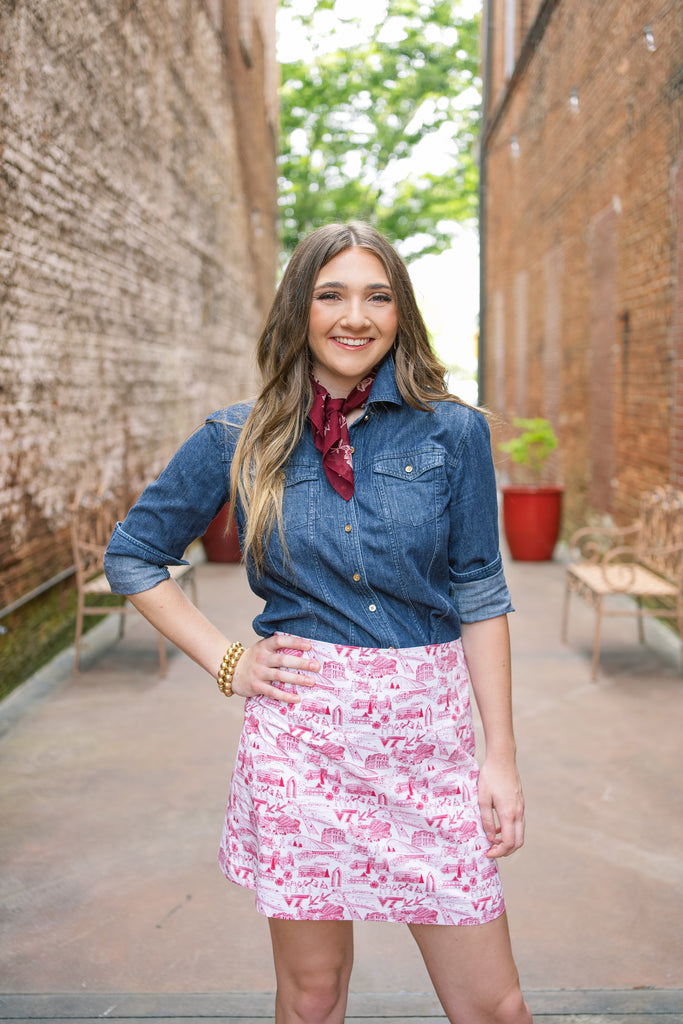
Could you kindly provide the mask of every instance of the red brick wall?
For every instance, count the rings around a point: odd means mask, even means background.
[[[640,492],[662,482],[683,483],[683,281],[681,240],[683,143],[683,4],[640,0],[546,0],[533,6],[546,23],[503,93],[500,42],[494,39],[485,153],[485,302],[483,375],[485,399],[508,422],[516,415],[546,415],[560,433],[562,474],[566,485],[566,528],[582,523],[592,511],[608,512],[620,521],[634,514]],[[524,318],[520,312],[520,274],[530,281]],[[499,28],[504,0],[492,0]],[[655,49],[649,47],[644,26],[650,26]],[[526,339],[518,335],[525,321]]]
[[[275,0],[186,0],[170,5],[159,0],[51,3],[40,0],[0,0],[0,610],[72,563],[67,535],[68,505],[78,487],[122,485],[134,492],[159,469],[172,450],[212,410],[249,393],[254,385],[251,353],[273,288],[277,254],[275,172],[277,106],[274,37]]]

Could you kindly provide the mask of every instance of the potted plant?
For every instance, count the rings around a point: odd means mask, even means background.
[[[499,444],[500,450],[509,454],[518,471],[519,482],[503,486],[503,521],[506,539],[513,559],[523,561],[545,561],[551,559],[560,529],[563,487],[544,482],[548,459],[558,446],[558,439],[550,422],[542,418],[518,418],[513,421],[519,435]]]

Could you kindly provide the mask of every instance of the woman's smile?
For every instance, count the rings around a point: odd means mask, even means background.
[[[358,348],[366,344],[369,344],[373,339],[368,337],[355,339],[356,338],[342,337],[336,337],[332,339],[342,346],[349,347]]]

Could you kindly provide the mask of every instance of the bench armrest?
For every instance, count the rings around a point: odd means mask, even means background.
[[[642,524],[637,523],[622,528],[596,527],[584,527],[574,532],[569,541],[570,548],[577,548],[582,559],[593,564],[599,563],[607,553],[614,549],[615,544],[639,532]]]
[[[677,545],[650,547],[642,546],[636,547],[623,545],[611,549],[598,562],[602,570],[604,582],[615,590],[627,591],[635,584],[635,574],[638,567],[643,565],[652,571],[666,578],[670,575],[657,568],[663,557],[683,554],[683,545]],[[652,562],[656,564],[652,569]]]

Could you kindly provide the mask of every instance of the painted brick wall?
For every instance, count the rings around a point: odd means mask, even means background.
[[[135,492],[158,471],[174,448],[214,409],[252,392],[252,351],[273,289],[277,254],[276,207],[277,69],[275,59],[275,0],[110,0],[0,0],[0,610],[72,564],[67,532],[69,504],[78,488],[116,485]]]
[[[494,66],[486,135],[484,383],[486,401],[509,423],[515,415],[546,415],[559,429],[566,496],[566,529],[576,526],[595,510],[623,520],[634,516],[641,491],[670,481],[683,486],[683,337],[681,252],[683,137],[683,5],[669,0],[543,0],[534,13],[546,21],[530,47],[521,41],[518,66],[505,89],[501,66]],[[493,32],[500,31],[504,0],[493,0]],[[500,61],[500,46],[494,42],[492,62]]]

